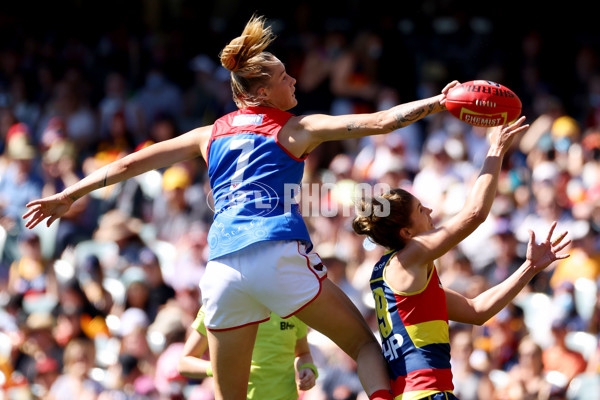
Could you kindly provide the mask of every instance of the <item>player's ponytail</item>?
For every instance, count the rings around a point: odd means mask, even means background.
[[[272,54],[265,51],[269,44],[275,39],[270,26],[265,26],[265,18],[261,16],[253,16],[246,25],[241,35],[230,42],[220,53],[220,60],[222,65],[231,72],[231,84],[233,95],[233,99],[239,108],[259,105],[260,103],[254,91],[270,78],[270,68],[280,61]]]

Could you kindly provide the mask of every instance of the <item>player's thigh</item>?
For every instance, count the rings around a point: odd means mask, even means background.
[[[209,350],[211,363],[215,380],[215,390],[219,397],[226,399],[246,399],[247,383],[249,378],[252,354],[258,326],[258,324],[252,324],[238,328],[220,331],[207,331],[209,346]]]
[[[316,299],[298,312],[296,316],[310,326],[328,337],[350,356],[356,359],[361,348],[366,344],[377,341],[368,325],[358,309],[341,289],[327,278],[322,283],[322,290]]]

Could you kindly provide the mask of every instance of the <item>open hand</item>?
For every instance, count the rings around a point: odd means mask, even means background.
[[[48,218],[47,225],[48,227],[57,219],[63,216],[70,208],[73,202],[73,200],[68,197],[61,194],[55,194],[55,195],[29,202],[26,206],[29,209],[27,213],[23,215],[23,219],[30,219],[25,223],[25,227],[31,229],[47,218]]]
[[[510,124],[501,125],[496,127],[492,128],[490,135],[490,144],[496,147],[502,151],[502,154],[506,153],[510,148],[516,136],[520,133],[524,131],[529,128],[529,124],[524,124],[526,117],[522,115],[520,118]]]
[[[545,240],[538,244],[535,241],[535,233],[531,230],[529,230],[529,234],[530,238],[527,249],[527,258],[533,265],[537,273],[538,272],[544,269],[553,262],[559,259],[564,259],[570,256],[568,253],[562,254],[557,254],[571,243],[571,239],[563,242],[568,232],[567,231],[563,232],[560,236],[553,241],[551,241],[552,236],[558,222],[554,221]]]

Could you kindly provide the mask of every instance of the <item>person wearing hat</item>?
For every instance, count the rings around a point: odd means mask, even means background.
[[[42,196],[48,196],[59,192],[80,179],[81,171],[78,165],[75,144],[68,137],[60,136],[51,136],[55,139],[43,147],[41,154],[41,168],[44,178],[44,185],[42,191]],[[61,221],[61,224],[57,227],[53,258],[59,258],[68,245],[72,245],[89,238],[92,234],[94,227],[93,211],[87,208],[91,199],[85,198],[77,205],[71,208]]]
[[[49,359],[55,361],[62,360],[63,348],[54,340],[53,331],[57,321],[50,311],[34,311],[26,316],[21,327],[21,331],[24,337],[23,342],[19,347],[19,356],[15,357],[15,369],[23,372],[29,381],[33,381],[39,371],[38,360]],[[56,368],[60,368],[61,364],[59,361]]]
[[[152,212],[152,221],[157,230],[156,233],[158,239],[178,243],[185,235],[189,230],[194,220],[198,218],[194,214],[194,207],[191,203],[188,194],[188,190],[192,185],[192,178],[191,165],[184,163],[179,163],[166,169],[162,176],[161,194],[154,201]]]
[[[43,181],[36,168],[35,159],[37,155],[36,147],[32,144],[29,128],[23,122],[11,126],[7,135],[6,149],[5,153],[9,162],[0,180],[0,224],[7,232],[7,238],[1,260],[9,263],[18,257],[17,247],[16,245],[18,236],[21,231],[21,216],[26,207],[27,203],[42,195]]]

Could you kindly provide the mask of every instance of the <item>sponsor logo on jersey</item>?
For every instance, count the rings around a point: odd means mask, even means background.
[[[233,126],[262,125],[264,116],[264,114],[252,114],[250,115],[244,114],[240,115],[236,115],[233,119],[231,125]]]

